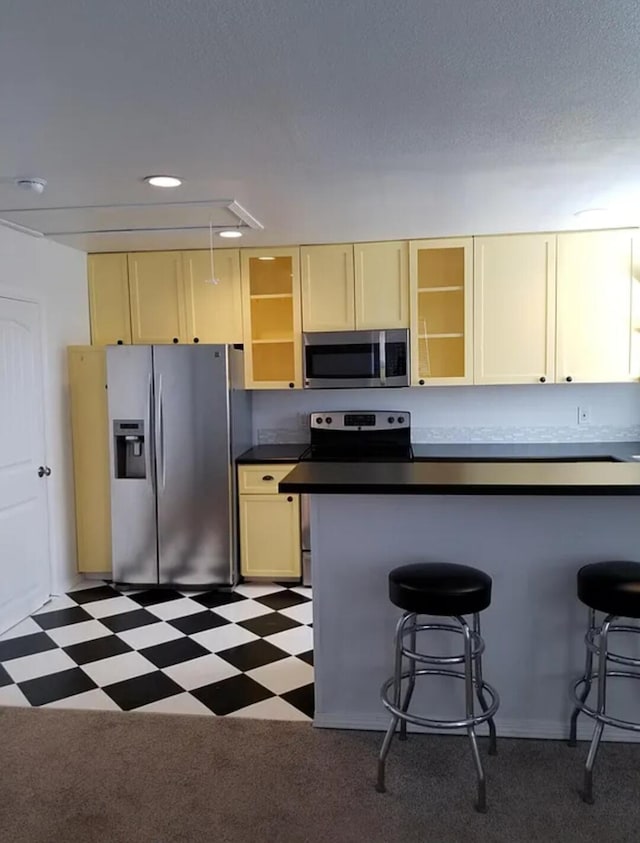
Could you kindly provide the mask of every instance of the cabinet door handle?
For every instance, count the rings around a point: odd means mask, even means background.
[[[419,385],[424,385],[425,383],[424,379],[420,379],[419,381]]]
[[[568,376],[565,378],[566,382],[572,382],[573,379],[572,376]]]
[[[288,503],[289,502],[293,502],[293,497],[289,496],[287,498]]]
[[[539,379],[540,384],[541,383],[545,383],[546,382],[546,378],[545,376],[541,376]]]
[[[265,475],[262,477],[263,481],[273,481],[274,479],[275,478],[271,475]]]

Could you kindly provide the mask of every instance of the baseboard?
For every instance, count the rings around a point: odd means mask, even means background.
[[[525,721],[503,720],[496,718],[496,727],[499,737],[559,740],[567,740],[568,724],[551,721]],[[389,717],[383,713],[379,715],[362,714],[353,716],[349,715],[315,713],[314,726],[319,728],[372,731],[385,731],[389,724]],[[622,730],[611,727],[606,727],[602,741],[623,742],[640,742],[640,733]],[[583,722],[578,729],[578,741],[589,741],[593,733],[593,722],[582,715]],[[408,732],[446,734],[443,730],[432,730],[408,724]],[[451,730],[448,734],[462,734],[462,730]],[[479,727],[480,732],[487,727]]]

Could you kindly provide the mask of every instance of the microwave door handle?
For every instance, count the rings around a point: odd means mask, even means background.
[[[383,330],[379,332],[379,362],[380,380],[382,386],[386,385],[386,332]]]

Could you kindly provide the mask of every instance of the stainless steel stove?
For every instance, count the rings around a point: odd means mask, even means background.
[[[323,461],[356,462],[369,461],[382,462],[411,461],[413,457],[411,442],[411,417],[409,411],[336,411],[318,412],[310,414],[310,447],[300,456],[303,461]]]

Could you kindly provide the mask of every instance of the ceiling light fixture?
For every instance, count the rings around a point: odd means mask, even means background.
[[[574,217],[582,219],[589,218],[599,218],[603,216],[607,213],[607,208],[601,207],[596,207],[592,208],[588,208],[580,210],[574,213]]]
[[[44,191],[47,184],[47,180],[43,178],[33,177],[19,177],[14,180],[17,187],[23,190],[33,192],[37,194],[42,194]]]
[[[219,232],[219,236],[225,238],[238,238],[242,236],[242,232],[236,229],[230,229],[228,230],[224,230]]]
[[[165,188],[172,188],[180,186],[182,184],[182,180],[178,177],[166,175],[152,175],[144,178],[144,181],[153,186]]]

